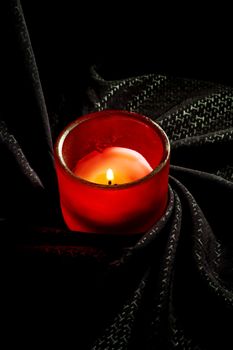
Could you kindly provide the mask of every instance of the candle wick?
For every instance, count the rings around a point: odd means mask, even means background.
[[[112,185],[112,181],[110,179],[108,182],[108,185]]]

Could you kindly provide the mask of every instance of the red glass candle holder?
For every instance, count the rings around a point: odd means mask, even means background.
[[[160,219],[166,209],[168,192],[168,181],[170,150],[169,140],[160,126],[150,119],[137,113],[115,110],[106,110],[92,113],[79,118],[67,126],[60,135],[55,145],[55,162],[58,179],[61,207],[65,222],[71,230],[86,232],[127,234],[144,232]],[[151,166],[152,170],[149,174],[135,181],[112,186],[90,182],[74,174],[75,164],[93,151],[101,152],[108,147],[122,147],[139,152]]]

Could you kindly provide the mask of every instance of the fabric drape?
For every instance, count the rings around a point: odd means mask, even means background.
[[[25,348],[44,346],[99,350],[108,349],[230,349],[233,344],[232,333],[233,311],[233,265],[232,210],[233,188],[233,88],[222,84],[155,73],[112,80],[106,79],[102,67],[101,72],[93,65],[88,74],[85,67],[85,82],[71,92],[64,88],[64,93],[55,98],[51,97],[52,86],[46,85],[46,79],[40,81],[40,68],[36,61],[21,5],[18,1],[12,1],[6,30],[11,49],[2,53],[5,65],[2,65],[4,91],[1,97],[0,144],[1,169],[0,180],[0,224],[4,253],[4,289],[7,298],[1,300],[8,307],[4,317],[8,344],[13,340]],[[171,145],[171,163],[169,185],[169,200],[166,212],[159,222],[142,235],[122,236],[87,234],[80,232],[70,232],[65,226],[61,217],[56,177],[53,160],[53,144],[58,134],[68,122],[82,114],[103,109],[121,109],[138,112],[155,120],[167,132]]]

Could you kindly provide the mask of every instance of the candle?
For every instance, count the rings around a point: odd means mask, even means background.
[[[64,219],[69,229],[76,231],[115,234],[131,234],[144,232],[160,219],[166,209],[168,192],[169,157],[170,153],[169,142],[165,133],[158,125],[148,118],[132,112],[111,110],[92,113],[79,118],[67,126],[60,134],[54,148],[55,163],[58,179],[61,207]]]
[[[116,185],[132,182],[141,178],[149,174],[153,169],[147,161],[139,152],[123,147],[108,147],[101,152],[93,151],[78,161],[73,171],[75,175],[94,183],[105,184],[111,185],[118,184]]]

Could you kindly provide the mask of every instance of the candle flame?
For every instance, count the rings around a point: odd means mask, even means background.
[[[111,182],[111,180],[112,182],[114,178],[114,174],[112,169],[110,167],[108,170],[107,168],[106,174],[107,180]]]

